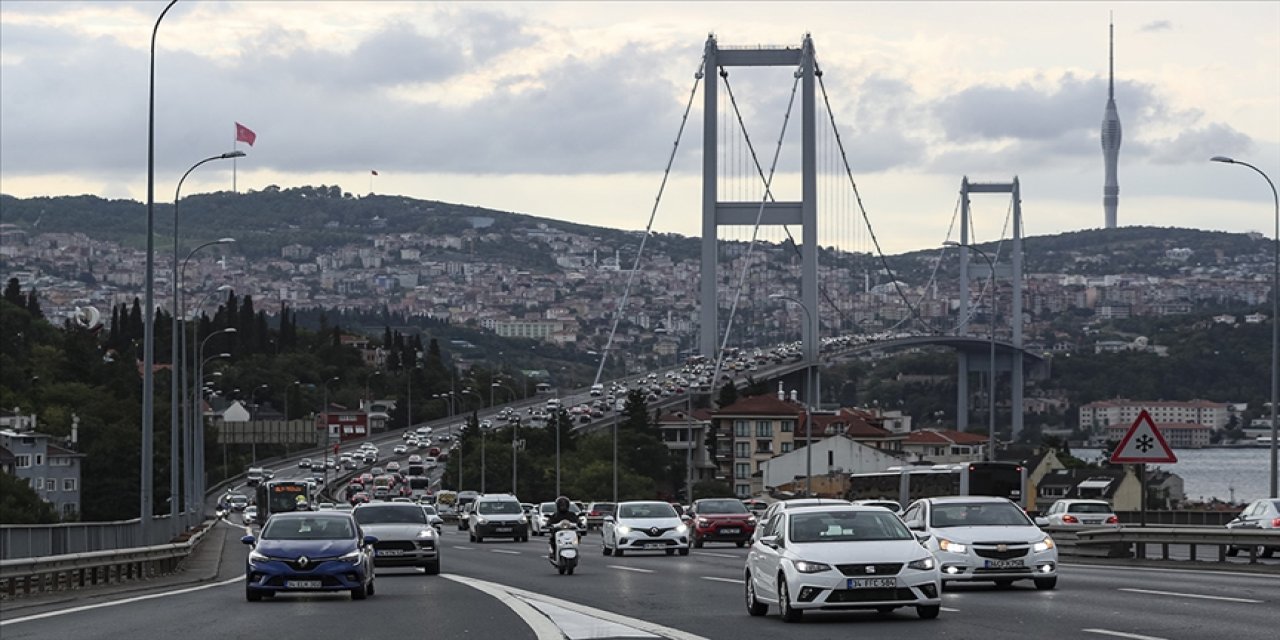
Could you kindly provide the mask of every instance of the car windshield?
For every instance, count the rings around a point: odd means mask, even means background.
[[[554,514],[557,510],[554,502],[549,502],[540,504],[540,511],[544,514]],[[569,513],[578,514],[580,510],[577,505],[570,503]]]
[[[372,524],[413,523],[427,523],[426,516],[421,507],[414,505],[393,506],[389,505],[385,506],[381,505],[372,507],[363,507],[353,512],[356,519],[362,525]]]
[[[523,513],[522,507],[519,503],[512,501],[483,501],[478,503],[476,509],[477,513],[486,515],[493,514],[519,514]]]
[[[613,503],[593,503],[590,508],[592,511],[599,512],[610,513],[615,511],[616,505]]]
[[[698,502],[695,511],[699,514],[747,514],[748,510],[742,502],[737,500],[727,499],[725,500],[708,500]]]
[[[880,501],[878,502],[871,502],[861,503],[867,506],[872,506],[887,509],[896,512],[901,510],[901,507],[896,502],[888,501]]]
[[[312,516],[287,518],[274,517],[269,520],[260,537],[265,540],[345,539],[354,539],[354,532],[348,517],[328,517],[321,515]]]
[[[987,502],[985,503],[956,503],[934,504],[931,516],[931,526],[936,528],[973,526],[1028,526],[1033,524],[1017,506],[1007,502]]]
[[[672,518],[677,517],[675,512],[671,505],[664,503],[643,503],[637,504],[622,505],[617,512],[620,518],[638,519],[655,518]]]
[[[1096,514],[1105,513],[1111,513],[1111,507],[1104,503],[1076,503],[1068,505],[1068,513],[1092,513]]]
[[[792,516],[790,522],[790,540],[797,543],[902,540],[915,538],[895,515],[885,512],[849,511],[834,512],[800,513]]]
[[[437,510],[432,506],[423,505],[421,508],[425,514],[430,516],[434,515],[438,515]]]

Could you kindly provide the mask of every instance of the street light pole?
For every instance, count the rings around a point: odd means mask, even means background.
[[[812,479],[813,475],[812,466],[812,428],[813,424],[812,405],[809,400],[815,396],[816,392],[813,375],[816,364],[811,361],[806,364],[805,422],[806,466],[806,497],[812,497]],[[804,311],[806,319],[806,326],[811,327],[813,323],[811,313],[807,305],[792,297],[780,294],[773,294],[768,297],[788,301],[798,305]]]
[[[519,423],[518,420],[512,425],[512,487],[511,492],[513,496],[517,494],[517,480],[518,474],[517,439]],[[511,395],[513,403],[516,397],[516,393],[509,387],[500,383],[491,383],[491,393],[494,388],[501,387],[508,391]],[[515,416],[519,417],[518,412]]]
[[[996,362],[995,357],[996,349],[995,334],[996,312],[996,284],[994,264],[990,256],[978,247],[968,244],[963,244],[953,241],[947,241],[943,246],[954,246],[977,252],[988,264],[990,271],[990,278],[989,282],[991,303],[989,322],[990,336],[988,395],[988,443],[987,460],[993,462],[996,458],[995,417],[994,405],[996,382]],[[961,295],[968,295],[968,292],[961,292]],[[1021,321],[1015,317],[1014,322]]]
[[[211,333],[198,343],[194,362],[197,366],[193,402],[196,420],[195,439],[197,446],[195,457],[198,465],[196,473],[197,481],[199,485],[197,494],[203,501],[205,478],[204,443],[204,432],[203,397],[202,391],[204,383],[203,378],[204,363],[203,352],[205,344],[213,337],[220,334],[235,333],[236,329],[232,326]],[[224,472],[225,468],[225,444],[224,446]]]
[[[189,382],[187,375],[188,364],[186,360],[188,348],[185,327],[177,323],[180,315],[183,324],[188,320],[184,294],[185,267],[196,252],[208,246],[233,242],[234,238],[222,238],[218,240],[203,243],[192,250],[182,262],[175,290],[176,311],[174,315],[174,333],[180,336],[173,361],[176,367],[173,376],[178,383],[178,392],[174,397],[181,399],[174,402],[174,409],[181,412],[181,426],[185,475],[183,480],[184,488],[184,505],[187,512],[200,511],[203,503],[203,493],[197,491],[197,468],[200,464],[195,457],[198,451],[202,456],[203,452],[197,448],[194,441],[195,425],[190,406],[185,411],[181,411],[181,405],[192,401],[187,392]],[[176,237],[177,220],[176,213],[178,198],[175,194],[175,253],[177,248]],[[222,285],[216,291],[228,290],[230,285]]]
[[[1273,271],[1271,285],[1272,313],[1272,343],[1270,421],[1271,425],[1270,454],[1270,498],[1279,498],[1280,481],[1278,483],[1278,446],[1280,446],[1280,434],[1277,407],[1280,402],[1280,292],[1278,288],[1280,284],[1280,198],[1275,185],[1266,173],[1249,163],[1222,156],[1214,156],[1210,161],[1241,165],[1253,170],[1264,178],[1272,191],[1275,210],[1274,221],[1275,225],[1273,243]]]
[[[160,23],[177,0],[171,0],[162,11],[154,24],[150,51],[148,133],[147,221],[144,287],[144,343],[140,472],[140,545],[145,546],[152,544],[150,533],[154,511],[153,507],[154,373],[154,175],[155,146],[154,141],[155,101],[155,47]]]
[[[482,440],[481,459],[481,494],[486,493],[486,445],[485,430],[481,421],[477,419],[476,424],[476,428],[479,432]],[[477,400],[480,406],[483,406],[483,398],[474,390],[470,388],[464,388],[461,393],[473,395]]]

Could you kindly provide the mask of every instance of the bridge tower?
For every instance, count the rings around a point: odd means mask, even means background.
[[[816,66],[812,39],[807,33],[800,47],[719,48],[714,34],[708,37],[705,47],[704,89],[702,225],[699,347],[701,354],[718,359],[720,344],[717,301],[718,226],[754,225],[759,213],[761,225],[800,225],[802,229],[801,258],[801,300],[808,309],[802,333],[805,362],[817,362],[819,317],[818,290],[816,110]],[[783,66],[796,68],[801,81],[801,200],[797,202],[764,202],[761,214],[761,201],[723,202],[718,199],[718,84],[716,78],[719,70],[735,66]]]
[[[1012,200],[1012,223],[1011,272],[1010,277],[1012,292],[1010,320],[1012,343],[1017,352],[1007,358],[996,357],[996,374],[1004,370],[1011,371],[1012,439],[1017,440],[1023,429],[1024,365],[1021,350],[1023,346],[1022,299],[1023,268],[1022,219],[1019,179],[1015,176],[1010,183],[975,183],[964,177],[961,184],[961,211],[959,287],[959,323],[956,328],[956,335],[969,334],[969,265],[970,193],[1009,193]],[[969,402],[968,375],[973,372],[984,374],[990,372],[990,363],[959,350],[957,409],[957,430],[967,431]],[[988,401],[994,402],[995,380],[989,380]],[[995,276],[998,299],[1000,271],[997,267]],[[995,322],[996,311],[993,307],[990,322]],[[998,267],[998,256],[992,256],[993,263]]]

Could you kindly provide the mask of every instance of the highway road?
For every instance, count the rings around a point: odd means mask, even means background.
[[[694,639],[773,637],[802,638],[972,638],[986,640],[1038,638],[1126,638],[1140,640],[1196,640],[1215,637],[1245,640],[1275,638],[1280,625],[1280,575],[1064,563],[1057,591],[1043,592],[1018,584],[1004,591],[984,584],[948,587],[939,619],[926,622],[907,609],[887,615],[873,613],[811,613],[798,625],[783,623],[772,609],[766,618],[750,618],[744,609],[741,578],[746,550],[729,545],[709,545],[686,556],[642,555],[603,557],[597,533],[584,539],[584,559],[574,576],[558,576],[545,559],[546,539],[534,538],[527,543],[503,542],[469,543],[464,533],[446,526],[442,547],[443,574],[429,577],[411,569],[380,569],[374,598],[356,603],[345,594],[296,594],[254,604],[244,601],[242,575],[246,548],[237,541],[242,529],[223,523],[228,529],[218,578],[202,585],[83,599],[4,611],[0,625],[4,640],[27,638],[101,639],[165,637],[184,638],[399,638],[420,637],[517,639],[659,637]]]

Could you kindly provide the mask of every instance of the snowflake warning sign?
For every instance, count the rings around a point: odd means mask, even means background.
[[[1157,463],[1176,463],[1177,458],[1157,428],[1146,410],[1142,410],[1132,425],[1113,452],[1109,461],[1116,464]]]

